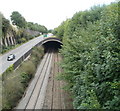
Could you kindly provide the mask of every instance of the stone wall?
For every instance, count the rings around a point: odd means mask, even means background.
[[[5,45],[7,48],[7,46],[16,45],[16,41],[14,35],[13,36],[12,32],[10,32],[6,34],[6,37],[2,37],[1,44],[1,45]]]
[[[8,32],[6,35],[6,37],[2,37],[0,44],[1,46],[4,45],[7,47],[12,45],[16,45],[15,34],[12,32]],[[28,35],[29,36],[30,35],[34,37],[35,36],[39,36],[40,34],[40,32],[27,29],[25,31]]]

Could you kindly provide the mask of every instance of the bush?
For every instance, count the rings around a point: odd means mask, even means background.
[[[22,73],[21,74],[21,83],[23,84],[24,88],[28,86],[28,81],[30,81],[31,77],[32,79],[31,75],[28,74],[24,72]]]
[[[38,61],[41,60],[44,54],[43,47],[38,47],[32,50],[32,54],[30,55],[32,55],[32,59],[31,59],[35,65],[36,68],[38,66],[36,65],[40,62]],[[39,55],[39,53],[40,53],[40,54]]]
[[[120,86],[119,88],[120,80],[120,73],[119,75],[120,70],[119,65],[120,67],[120,56],[119,52],[120,48],[120,42],[119,37],[120,33],[119,28],[120,30],[120,23],[118,20],[118,5],[117,3],[113,3],[113,4],[106,6],[96,8],[98,9],[81,12],[76,13],[68,23],[67,26],[62,35],[64,35],[63,40],[64,44],[62,47],[61,53],[63,57],[62,65],[63,71],[63,75],[64,79],[68,82],[69,90],[72,91],[73,95],[73,104],[75,109],[120,109],[120,105],[119,107],[120,101]],[[100,13],[98,15],[94,14],[96,13]]]
[[[35,70],[35,66],[32,61],[27,61],[23,63],[21,67],[21,73],[23,71],[27,74],[29,74],[32,78],[32,74],[34,74]]]
[[[20,39],[20,43],[25,43],[27,41],[25,37],[23,37]]]
[[[11,109],[17,105],[18,101],[22,96],[32,77],[34,76],[37,64],[34,64],[34,62],[35,62],[33,58],[35,58],[35,55],[33,54],[31,54],[30,58],[26,61],[22,63],[23,64],[19,66],[14,72],[13,67],[14,66],[10,66],[5,73],[2,74],[2,81],[3,85],[1,86],[3,86],[2,90],[3,88],[3,92],[2,99],[3,109]],[[35,52],[39,55],[38,58],[36,58],[37,63],[39,63],[41,58],[42,58],[41,55],[43,56],[43,49],[40,47],[38,47],[33,49],[33,52]]]
[[[15,106],[18,101],[21,97],[24,91],[23,90],[23,89],[20,78],[19,77],[19,73],[17,72],[12,72],[9,74],[6,75],[8,76],[4,79],[3,86],[3,93],[2,98],[3,96],[2,100],[3,108],[6,109],[10,109]]]
[[[2,54],[6,52],[15,47],[14,45],[9,46],[9,47],[4,45],[3,44],[2,49],[0,53]]]
[[[19,70],[21,73],[21,82],[25,88],[26,87],[27,87],[31,78],[34,76],[36,68],[35,67],[35,66],[32,61],[27,61],[23,63]]]

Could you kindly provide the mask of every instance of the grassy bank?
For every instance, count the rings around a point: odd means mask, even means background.
[[[44,54],[43,48],[41,47],[37,47],[32,50],[32,53],[29,59],[22,63],[19,67],[19,68],[14,71],[13,68],[13,66],[9,67],[3,75],[2,78],[2,88],[3,86],[2,101],[3,109],[11,109],[16,106],[16,103],[17,105],[19,99],[21,98],[25,91],[25,90],[29,83],[32,78],[33,78],[37,68],[37,66],[42,58]]]

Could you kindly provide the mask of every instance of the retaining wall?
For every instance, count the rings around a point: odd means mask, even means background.
[[[13,65],[14,70],[15,69],[28,57],[31,53],[33,48],[29,49],[24,55],[23,53],[23,57],[22,55]],[[34,47],[39,46],[43,43],[41,42],[39,42],[39,43],[34,46]]]
[[[32,48],[30,49],[29,50],[24,53],[26,54],[22,54],[24,55],[20,57],[13,65],[14,69],[16,69],[27,57],[31,54],[32,50]],[[39,43],[34,46],[34,47],[43,45],[43,43],[48,39],[44,39],[44,40],[39,42]],[[55,39],[60,41],[60,39],[57,38]],[[48,38],[52,40],[54,38]]]

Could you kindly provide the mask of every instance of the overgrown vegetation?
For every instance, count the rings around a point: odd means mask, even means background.
[[[1,52],[2,54],[18,46],[19,45],[14,46],[12,45],[8,47],[4,45],[3,45],[1,49]]]
[[[0,32],[1,35],[0,38],[1,39],[0,46],[2,50],[0,50],[0,53],[4,53],[9,50],[14,48],[15,46],[19,44],[19,45],[24,43],[28,41],[29,40],[33,39],[35,37],[39,36],[39,35],[47,32],[47,28],[44,26],[37,23],[29,22],[28,23],[25,19],[19,12],[15,11],[11,13],[11,19],[12,25],[11,25],[9,20],[5,18],[3,14],[1,12],[0,15],[0,26],[2,30]],[[12,38],[12,42],[11,40]]]
[[[47,32],[47,28],[44,26],[40,25],[36,23],[31,22],[27,22],[23,16],[17,11],[13,11],[11,17],[12,24],[17,26],[19,28],[27,28],[32,30],[41,32],[42,33],[46,33]]]
[[[105,6],[99,7],[101,6],[96,6],[92,8],[88,11],[82,11],[75,14],[72,18],[68,20],[63,22],[59,27],[54,30],[57,36],[58,36],[62,37],[63,41],[63,46],[61,52],[63,56],[62,67],[64,71],[63,72],[63,79],[64,79],[69,83],[68,85],[69,89],[73,94],[73,104],[75,109],[115,109],[119,110],[120,108],[120,73],[119,75],[120,69],[120,52],[119,54],[120,48],[120,26],[119,15],[120,9],[119,11],[118,4],[120,3],[112,3],[111,5]]]
[[[18,69],[14,70],[13,71],[13,66],[10,66],[2,76],[3,92],[2,98],[3,108],[4,109],[11,109],[17,105],[18,101],[22,96],[23,95],[25,90],[28,85],[30,80],[34,77],[35,72],[37,68],[38,63],[39,63],[42,58],[44,53],[43,48],[39,47],[37,47],[32,50],[32,53],[29,59],[21,64]]]

